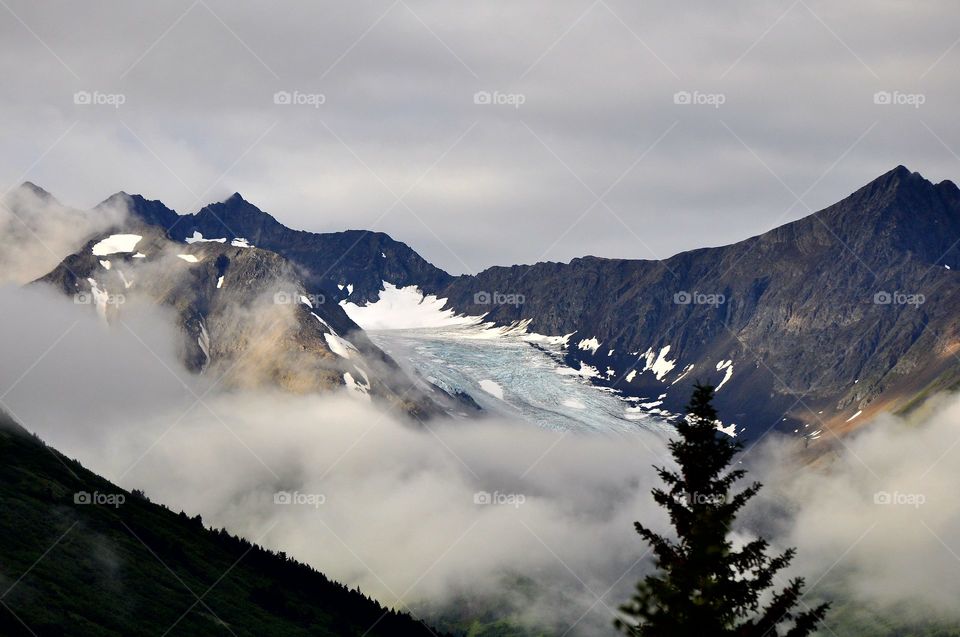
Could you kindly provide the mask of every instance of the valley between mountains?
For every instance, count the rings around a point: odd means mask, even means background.
[[[650,568],[629,530],[638,517],[661,529],[669,523],[647,496],[695,382],[716,386],[717,429],[746,446],[741,462],[771,486],[746,517],[749,531],[802,550],[797,573],[826,572],[812,600],[845,602],[831,624],[847,634],[936,634],[942,599],[904,576],[904,563],[923,563],[942,591],[952,591],[955,573],[937,557],[957,518],[948,512],[923,518],[932,534],[903,537],[903,508],[877,507],[874,499],[912,481],[933,480],[930,498],[948,502],[957,476],[946,461],[960,367],[960,190],[949,180],[935,184],[899,165],[823,211],[731,245],[691,250],[660,261],[582,257],[569,262],[502,266],[459,277],[442,271],[401,241],[370,229],[318,234],[289,228],[238,194],[185,215],[140,195],[117,193],[89,211],[70,208],[36,185],[26,183],[7,196],[4,311],[7,364],[0,445],[6,455],[0,499],[18,522],[0,530],[9,541],[4,559],[24,571],[35,554],[65,531],[63,551],[9,600],[30,625],[65,634],[153,634],[178,621],[184,634],[450,634],[488,637],[609,634],[612,621],[596,590],[621,600]],[[197,591],[211,587],[218,568],[248,553],[256,559],[206,608],[176,589],[179,577]],[[72,499],[79,492],[123,498],[134,506],[110,511]],[[181,619],[149,594],[120,595],[122,587],[154,591],[189,607]],[[860,523],[872,515],[890,523],[862,542]],[[120,599],[113,616],[89,609]],[[59,586],[85,590],[85,595],[49,594]],[[890,598],[872,595],[874,581],[883,581]],[[74,562],[81,546],[97,565]],[[27,635],[15,620],[2,629]],[[72,633],[64,617],[81,617]],[[841,552],[848,563],[831,570]]]

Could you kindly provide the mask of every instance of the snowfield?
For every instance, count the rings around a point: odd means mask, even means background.
[[[105,256],[113,254],[133,252],[138,242],[142,239],[142,235],[128,234],[115,234],[106,238],[95,244],[92,248],[92,254],[96,256]]]
[[[450,327],[460,325],[477,325],[483,317],[468,317],[456,315],[453,310],[442,310],[447,300],[438,298],[433,295],[425,295],[415,286],[399,288],[388,282],[383,282],[384,289],[377,302],[361,306],[348,301],[341,301],[341,305],[350,318],[365,330],[384,330]],[[352,294],[352,285],[347,285],[348,293]]]

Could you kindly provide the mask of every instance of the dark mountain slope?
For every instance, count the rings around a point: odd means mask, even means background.
[[[958,374],[958,361],[952,354],[957,344],[956,318],[960,309],[960,249],[960,192],[951,181],[935,185],[901,166],[875,180],[839,203],[803,219],[733,245],[686,252],[660,262],[585,258],[570,262],[491,268],[474,277],[460,277],[440,292],[457,310],[475,314],[486,311],[501,324],[532,317],[531,330],[548,334],[573,334],[568,358],[572,364],[588,363],[600,371],[602,382],[652,400],[666,392],[663,407],[679,410],[694,378],[719,384],[728,373],[724,361],[732,361],[733,374],[717,394],[720,411],[737,415],[732,419],[757,431],[777,425],[811,434],[825,423],[841,425],[857,411],[894,406],[930,384]],[[477,293],[523,295],[523,305],[476,304]],[[658,379],[650,366],[668,345],[664,358],[675,365]],[[600,347],[591,342],[578,347],[579,341],[596,337]],[[677,383],[690,364],[693,368]]]
[[[377,299],[384,280],[401,286],[417,285],[435,288],[445,285],[452,277],[429,263],[409,247],[383,233],[359,230],[331,233],[312,233],[287,228],[271,216],[245,200],[237,193],[225,201],[208,205],[195,214],[179,215],[158,201],[149,201],[140,196],[119,193],[104,201],[103,206],[125,201],[134,217],[147,224],[160,226],[167,230],[172,238],[183,241],[198,232],[205,238],[244,238],[257,247],[279,253],[300,267],[306,284],[312,289],[322,290],[337,301],[349,297],[356,303]],[[350,284],[352,293],[339,289]]]
[[[111,484],[58,453],[0,414],[0,590],[0,634],[7,636],[129,637],[138,635],[329,636],[425,636],[438,634],[407,615],[390,612],[356,591],[351,591],[307,566],[220,531],[205,529],[199,517],[191,519]],[[107,497],[123,504],[83,503],[85,494],[104,503]]]
[[[158,304],[172,308],[183,335],[183,360],[189,370],[209,373],[224,386],[234,388],[276,386],[299,394],[345,387],[399,407],[403,411],[421,418],[443,413],[443,407],[460,410],[462,406],[440,389],[408,379],[396,363],[375,346],[335,302],[329,302],[323,294],[312,292],[286,259],[270,251],[218,242],[182,243],[170,240],[159,226],[139,225],[136,235],[109,232],[95,238],[40,280],[94,308],[108,321],[121,320],[127,303]],[[109,254],[96,254],[105,238],[119,236],[136,238],[136,242]]]
[[[899,409],[919,396],[960,382],[956,361],[960,250],[960,192],[952,182],[934,184],[900,165],[828,209],[733,245],[691,251],[660,261],[582,258],[569,262],[491,268],[475,276],[451,277],[386,235],[357,231],[321,235],[290,230],[237,195],[182,217],[160,204],[125,195],[137,219],[171,228],[175,237],[241,237],[283,255],[299,267],[305,283],[339,301],[347,296],[359,304],[378,298],[382,280],[399,286],[414,285],[448,300],[448,306],[461,313],[484,314],[501,325],[530,318],[529,330],[552,335],[572,334],[567,361],[601,383],[643,400],[650,410],[681,411],[694,379],[721,385],[717,405],[751,435],[775,427],[813,436],[827,424],[835,431],[854,426],[880,409]]]

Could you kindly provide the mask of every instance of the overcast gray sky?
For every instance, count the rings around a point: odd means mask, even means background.
[[[901,162],[935,181],[960,178],[959,82],[960,15],[954,2],[771,0],[736,3],[604,0],[450,2],[415,0],[257,3],[232,0],[180,0],[165,2],[0,0],[1,118],[0,182],[5,189],[29,178],[75,206],[90,207],[117,190],[137,192],[186,213],[237,191],[290,226],[317,231],[366,228],[386,231],[451,272],[473,272],[491,265],[570,259],[584,255],[660,259],[689,248],[733,242],[824,207]],[[892,103],[874,103],[877,91],[889,91]],[[276,103],[277,91],[290,92],[292,104]],[[680,91],[689,92],[691,103],[676,103]]]

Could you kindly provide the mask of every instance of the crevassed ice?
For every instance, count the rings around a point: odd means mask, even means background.
[[[517,332],[501,334],[495,338],[476,337],[478,332],[494,332],[479,326],[465,325],[451,328],[370,331],[369,337],[411,373],[411,377],[425,379],[451,393],[461,391],[467,393],[489,414],[519,417],[544,428],[562,430],[670,432],[673,428],[661,420],[666,414],[645,414],[643,423],[627,416],[625,409],[629,404],[615,393],[587,382],[587,378],[599,374],[598,369],[582,362],[577,370],[565,364],[561,349],[542,346],[531,347],[524,334]],[[497,387],[502,393],[502,399],[497,394]]]

